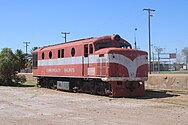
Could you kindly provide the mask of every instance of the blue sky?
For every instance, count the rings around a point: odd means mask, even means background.
[[[165,52],[175,52],[176,47],[179,53],[184,47],[188,46],[188,0],[0,0],[0,48],[8,47],[13,49],[11,50],[22,49],[25,53],[25,50],[23,42],[30,42],[28,49],[29,50],[33,47],[37,46],[39,47],[59,43],[64,41],[61,32],[66,31],[71,33],[67,37],[67,41],[90,37],[94,37],[114,34],[118,34],[133,45],[134,41],[134,29],[137,28],[136,34],[137,44],[140,49],[148,51],[148,16],[146,11],[143,11],[144,8],[151,8],[156,10],[151,18],[151,40],[153,45],[162,47],[160,48],[165,48]]]

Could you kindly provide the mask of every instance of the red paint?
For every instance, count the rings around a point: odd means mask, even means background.
[[[124,45],[129,46],[130,44],[125,40],[121,38],[118,42],[114,40],[114,35],[112,36],[107,36],[95,38],[91,38],[80,40],[64,43],[48,46],[43,47],[34,51],[34,53],[38,53],[38,59],[39,61],[44,60],[46,60],[58,59],[58,50],[60,50],[64,49],[64,57],[59,59],[63,59],[72,58],[71,51],[72,47],[73,48],[75,49],[75,53],[74,57],[81,57],[86,58],[88,57],[84,57],[84,45],[88,44],[88,52],[91,52],[90,51],[90,44],[94,47],[93,49],[93,53],[91,54],[89,53],[88,56],[92,55],[109,54],[117,54],[122,55],[128,58],[133,61],[136,58],[143,55],[147,55],[147,52],[144,51],[131,49],[121,48],[120,47],[118,43],[119,42]],[[115,63],[92,63],[88,62],[90,63],[76,64],[57,65],[45,66],[39,66],[35,69],[33,69],[33,75],[37,77],[41,76],[46,77],[69,77],[84,78],[86,77],[91,78],[96,78],[101,79],[99,78],[120,77],[130,77],[129,74],[127,67],[124,67],[123,65]],[[127,97],[140,96],[144,94],[144,83],[138,88],[137,88],[133,90],[128,89],[127,85],[131,84],[131,81],[122,81],[122,85],[121,86],[117,84],[117,81],[113,81],[108,83],[111,84],[112,88],[112,92],[114,97],[120,97],[122,96]],[[136,71],[136,77],[148,77],[148,67],[146,63],[145,65],[141,65]],[[95,45],[100,42],[104,42],[112,39],[113,43],[113,47],[101,49],[95,51]],[[50,59],[49,54],[51,50],[52,54],[52,58]],[[44,59],[42,59],[42,55],[44,52]],[[89,69],[90,73],[88,73],[88,68],[91,68]]]

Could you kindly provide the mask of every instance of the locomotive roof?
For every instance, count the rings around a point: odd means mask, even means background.
[[[78,44],[86,43],[98,41],[106,39],[112,39],[113,36],[116,36],[114,35],[109,35],[111,36],[106,36],[96,37],[92,37],[83,39],[75,40],[64,43],[60,43],[46,46],[40,47],[40,48],[35,50],[34,52],[36,52],[42,50],[49,49],[53,49],[58,48],[63,45],[64,47],[67,46],[67,47],[70,46],[74,46]],[[123,42],[129,45],[130,45],[130,43],[123,39],[122,38],[120,39],[124,41]]]

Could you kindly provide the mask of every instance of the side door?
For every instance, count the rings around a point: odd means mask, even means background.
[[[83,65],[83,76],[94,76],[95,74],[95,65],[94,67],[95,58],[93,54],[94,49],[93,51],[93,45],[91,44],[85,44],[84,46],[84,50]]]
[[[89,53],[88,48],[88,44],[85,44],[84,47],[84,55],[82,60],[83,64],[83,74],[82,72],[83,76],[87,77],[85,76],[88,76],[88,72],[89,62],[89,56],[88,58],[89,54],[88,51]]]

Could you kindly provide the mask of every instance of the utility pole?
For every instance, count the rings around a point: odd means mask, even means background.
[[[151,42],[150,29],[150,18],[152,15],[151,16],[151,11],[153,11],[154,13],[155,10],[148,8],[150,9],[143,9],[143,11],[148,11],[148,24],[149,38],[149,72],[151,75]]]
[[[24,46],[26,49],[26,57],[27,55],[27,47],[29,46],[30,42],[22,42],[26,45]]]
[[[137,49],[136,40],[136,34],[137,28],[135,28],[134,31],[134,41],[135,49]]]
[[[66,42],[67,34],[70,34],[70,32],[62,32],[60,33],[65,35],[64,36],[63,38],[65,39],[65,44]]]

